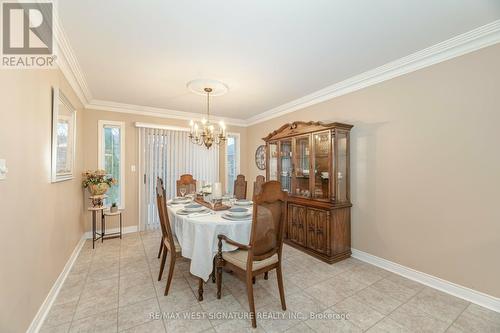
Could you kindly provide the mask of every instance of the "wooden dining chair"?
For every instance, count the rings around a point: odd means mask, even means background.
[[[259,175],[255,178],[257,179],[254,181],[253,193],[253,197],[261,193],[262,187],[262,185],[265,181],[265,176],[261,175]]]
[[[167,209],[165,193],[162,179],[158,177],[157,180],[156,192],[157,196],[157,203],[158,211],[162,233],[162,255],[159,275],[157,281],[161,280],[168,253],[170,252],[170,262],[168,276],[164,296],[168,295],[169,290],[173,276],[176,259],[181,256],[181,247],[171,230]]]
[[[179,180],[176,181],[176,190],[177,196],[181,196],[180,192],[181,188],[185,188],[186,190],[185,194],[189,194],[197,192],[196,191],[196,181],[191,174],[184,174],[182,175],[181,175]]]
[[[247,181],[245,180],[245,176],[240,174],[241,175],[237,175],[237,177],[235,181],[234,182],[234,195],[236,199],[246,199],[247,185]]]
[[[254,197],[253,214],[250,241],[248,245],[238,243],[221,234],[218,235],[218,252],[216,256],[217,282],[217,298],[221,299],[222,267],[226,268],[245,278],[247,290],[252,326],[256,328],[255,308],[253,292],[253,281],[256,276],[276,268],[278,285],[282,308],[286,310],[281,264],[282,260],[282,249],[284,229],[286,218],[286,207],[287,193],[281,190],[281,184],[276,181],[270,181],[262,184],[262,192]],[[223,241],[238,248],[237,250],[229,252],[222,252]]]

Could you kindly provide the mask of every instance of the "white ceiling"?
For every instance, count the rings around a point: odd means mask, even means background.
[[[225,96],[213,98],[213,112],[218,116],[246,119],[356,75],[481,26],[500,18],[500,0],[336,0],[273,0],[235,0],[189,1],[152,0],[146,1],[99,0],[60,0],[59,13],[62,25],[82,69],[93,99],[190,112],[204,112],[205,98],[189,92],[185,85],[188,81],[199,78],[209,78],[224,81],[231,89]]]

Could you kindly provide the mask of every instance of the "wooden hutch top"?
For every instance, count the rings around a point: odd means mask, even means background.
[[[311,121],[307,122],[301,121],[294,122],[285,124],[278,129],[270,133],[262,139],[267,142],[268,141],[277,140],[304,134],[337,128],[342,129],[349,130],[354,126],[348,124],[336,122],[330,123],[317,122]]]

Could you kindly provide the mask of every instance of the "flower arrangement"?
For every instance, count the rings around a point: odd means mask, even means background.
[[[109,175],[103,170],[99,169],[94,171],[86,171],[82,173],[83,178],[82,183],[83,188],[87,188],[91,195],[90,199],[93,207],[95,208],[102,207],[103,205],[104,194],[107,192],[110,186],[117,184],[117,180]]]
[[[89,185],[94,184],[106,183],[109,187],[110,186],[117,184],[117,180],[112,177],[107,175],[106,171],[101,169],[97,169],[99,170],[91,171],[86,171],[82,173],[83,179],[82,184],[84,188],[87,188]]]

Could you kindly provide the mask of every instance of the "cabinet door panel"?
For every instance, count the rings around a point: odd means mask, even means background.
[[[330,222],[329,224],[330,212],[328,211],[309,208],[307,212],[307,247],[319,252],[327,254],[330,252],[329,240],[329,230]]]
[[[300,245],[304,246],[306,242],[305,238],[306,216],[306,207],[302,206],[294,205],[289,205],[288,212],[288,236],[290,240]]]

